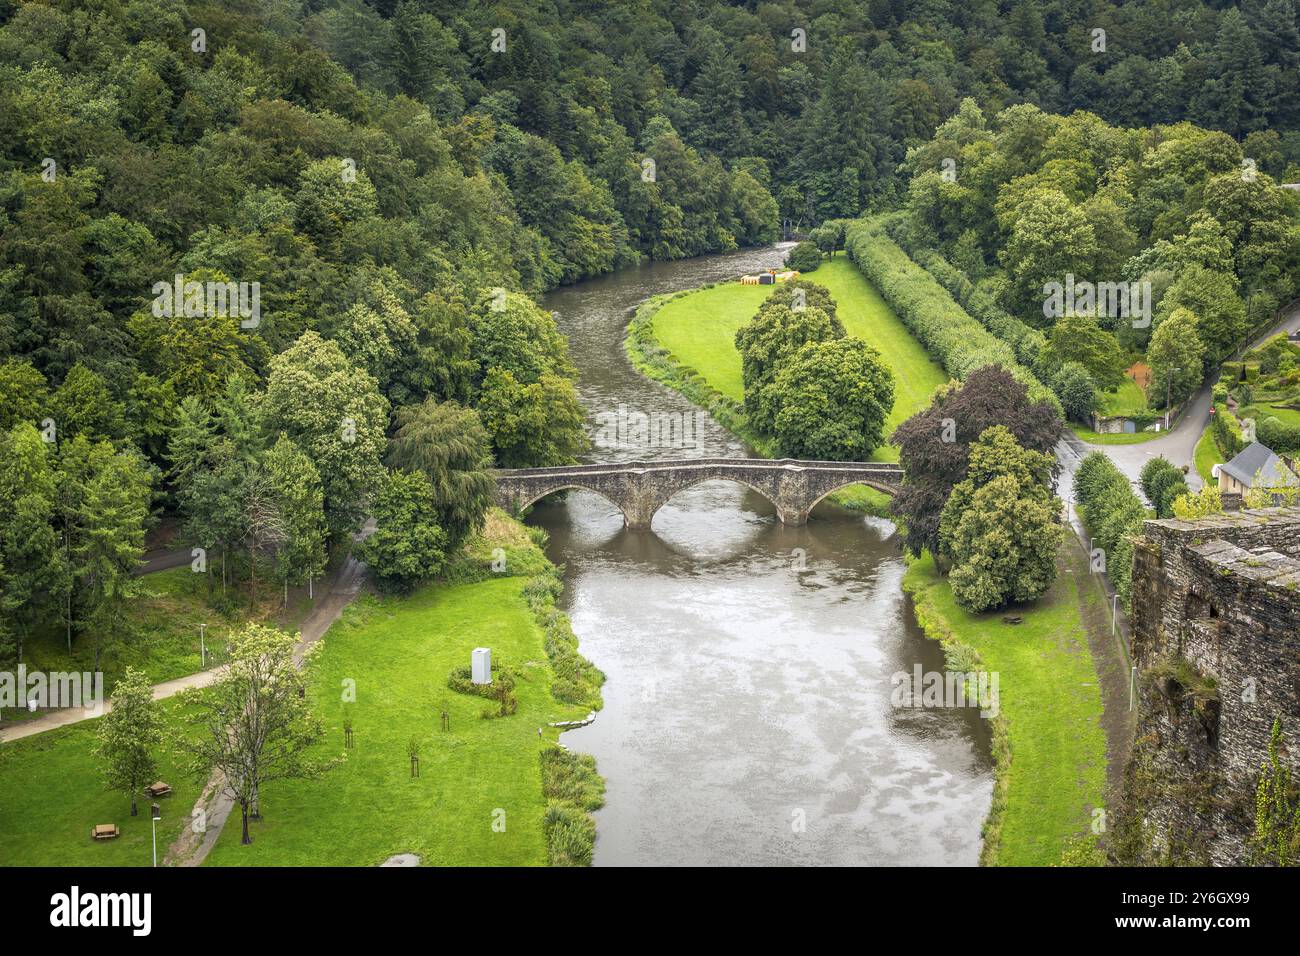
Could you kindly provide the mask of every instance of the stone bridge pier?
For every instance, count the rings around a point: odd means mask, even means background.
[[[676,494],[698,483],[711,480],[729,480],[750,488],[772,503],[780,520],[787,525],[804,525],[813,507],[829,493],[851,484],[866,484],[892,495],[899,491],[903,471],[895,464],[753,459],[683,459],[675,460],[504,470],[496,472],[499,505],[515,515],[540,499],[558,491],[577,488],[592,491],[610,500],[621,510],[627,529],[649,530],[655,513]]]

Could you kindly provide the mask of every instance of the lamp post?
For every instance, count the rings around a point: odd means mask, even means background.
[[[153,841],[153,867],[157,868],[157,854],[156,825],[161,818],[161,810],[159,804],[155,802],[151,804],[152,831]]]
[[[206,664],[205,632],[206,624],[204,623],[200,623],[201,637],[201,669],[206,669]]]
[[[1165,430],[1168,431],[1170,426],[1171,396],[1171,388],[1173,376],[1181,372],[1181,366],[1171,370],[1166,382],[1167,386],[1166,414],[1165,417]]]

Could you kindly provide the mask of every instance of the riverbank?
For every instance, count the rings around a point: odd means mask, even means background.
[[[1087,566],[1068,537],[1058,554],[1058,579],[1036,603],[975,615],[957,606],[947,580],[938,573],[930,555],[910,561],[903,585],[913,599],[916,616],[927,635],[941,643],[952,671],[985,670],[999,676],[1000,712],[993,721],[995,774],[993,797],[983,830],[982,865],[1040,866],[1060,864],[1063,854],[1082,838],[1087,838],[1098,811],[1104,811],[1107,766],[1102,697],[1083,613],[1090,610],[1098,621],[1105,615],[1097,590],[1086,582]]]
[[[1063,853],[1088,841],[1095,811],[1104,809],[1108,763],[1102,699],[1087,621],[1105,621],[1104,599],[1086,581],[1087,567],[1069,540],[1058,556],[1058,579],[1048,594],[1032,606],[982,615],[969,614],[956,606],[949,587],[928,557],[910,563],[902,585],[912,598],[917,619],[929,637],[941,643],[949,670],[965,672],[982,668],[999,674],[1003,709],[992,721],[996,787],[983,831],[983,865],[1051,865],[1061,862]],[[723,284],[649,299],[636,310],[625,339],[625,350],[638,369],[704,407],[761,453],[771,454],[770,442],[752,432],[744,415],[739,357],[732,343],[736,329],[751,316],[769,289]],[[849,335],[859,335],[878,348],[907,388],[900,391],[890,418],[890,428],[929,402],[934,387],[948,378],[850,262],[840,260],[807,276],[830,287]],[[843,293],[844,269],[870,291],[877,306],[868,311]],[[874,493],[866,509],[887,515],[888,497]],[[1002,616],[1021,616],[1021,624],[1003,624]],[[897,457],[895,449],[881,448],[880,457]]]
[[[734,335],[755,313],[772,288],[724,282],[649,298],[638,307],[627,329],[623,347],[633,365],[645,375],[681,393],[765,457],[776,457],[777,451],[771,438],[756,431],[750,424],[744,410],[740,357],[734,346]],[[849,335],[857,336],[880,351],[895,372],[896,400],[885,425],[885,435],[927,403],[936,388],[948,380],[876,291],[845,257],[827,262],[804,278],[825,286],[837,303],[837,313]],[[888,517],[888,495],[857,485],[830,496],[840,506]],[[877,449],[870,460],[894,462],[899,458],[896,447],[886,444]]]
[[[566,616],[556,610],[557,570],[540,550],[545,536],[495,511],[445,578],[403,598],[363,596],[333,625],[308,665],[311,693],[327,734],[318,755],[347,757],[319,780],[273,782],[262,790],[263,819],[252,825],[254,844],[241,847],[239,827],[226,827],[206,862],[211,865],[375,865],[398,853],[415,853],[423,865],[584,865],[590,862],[596,832],[590,814],[602,801],[603,786],[592,759],[570,754],[560,746],[554,722],[581,718],[601,707],[601,674],[580,656]],[[150,865],[148,810],[132,820],[125,796],[104,791],[94,751],[97,719],[0,746],[0,859],[11,865]],[[507,717],[484,718],[484,699],[450,691],[447,680],[477,646],[491,646],[495,662],[512,670],[518,709]],[[163,803],[159,857],[188,822],[201,785],[182,777],[172,755],[162,752],[158,774],[176,789]],[[89,839],[90,826],[118,822],[125,836],[102,844]],[[169,729],[180,729],[186,703],[180,700],[164,704]],[[408,747],[413,738],[419,745],[420,776],[412,777]],[[354,747],[343,748],[343,719],[352,720]],[[440,728],[444,706],[451,721],[447,731]]]
[[[309,665],[312,692],[327,735],[320,754],[344,754],[346,759],[320,779],[269,784],[262,793],[264,819],[252,826],[253,845],[241,846],[237,828],[226,828],[207,861],[212,865],[377,865],[395,854],[414,853],[423,865],[529,865],[589,863],[595,834],[589,812],[599,806],[603,787],[591,760],[570,755],[557,745],[560,732],[552,723],[581,718],[602,705],[598,688],[604,677],[580,657],[566,617],[554,611],[555,569],[541,551],[544,535],[494,511],[445,578],[405,597],[364,596],[344,612]],[[489,646],[494,664],[513,676],[516,707],[508,716],[488,716],[497,706],[476,695],[457,693],[447,685],[453,671],[468,666],[473,648]],[[419,776],[413,778],[408,748],[413,739],[419,746]],[[354,746],[344,750],[344,719],[352,721]]]

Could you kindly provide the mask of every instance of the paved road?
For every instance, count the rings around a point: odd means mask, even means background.
[[[1136,486],[1142,467],[1153,457],[1163,457],[1179,466],[1188,466],[1187,483],[1192,492],[1199,490],[1203,483],[1194,466],[1195,447],[1211,417],[1212,386],[1205,385],[1189,400],[1181,417],[1166,434],[1146,442],[1128,445],[1095,445],[1084,442],[1068,431],[1062,440],[1074,454],[1070,456],[1057,455],[1065,471],[1072,475],[1078,459],[1092,451],[1103,451]],[[1300,332],[1300,307],[1249,343],[1247,351],[1255,349],[1280,332]]]

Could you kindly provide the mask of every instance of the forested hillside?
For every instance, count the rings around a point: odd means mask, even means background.
[[[487,468],[571,461],[585,443],[566,342],[532,298],[540,291],[646,258],[678,258],[774,240],[784,219],[797,228],[908,202],[921,238],[973,268],[1001,266],[991,293],[1006,308],[1023,309],[1044,265],[1098,260],[1158,272],[1179,255],[1180,229],[1235,256],[1235,296],[1257,285],[1279,298],[1291,271],[1274,199],[1218,184],[1246,152],[1264,177],[1300,179],[1295,0],[1266,0],[1221,10],[1193,0],[1128,4],[930,3],[454,3],[441,0],[181,3],[0,0],[0,589],[8,648],[38,629],[117,631],[148,528],[174,516],[184,545],[209,549],[256,594],[259,564],[286,586],[310,579],[368,513],[381,522],[368,556],[382,580],[400,589],[434,573],[483,514]],[[1061,205],[1052,188],[1079,209],[1093,238],[1062,243],[1051,262],[1021,250],[1042,241],[1014,201]],[[946,157],[988,172],[983,184],[944,183],[923,209],[917,186]],[[1215,132],[1122,129],[1186,119]],[[1093,110],[1068,121],[1048,113]]]

